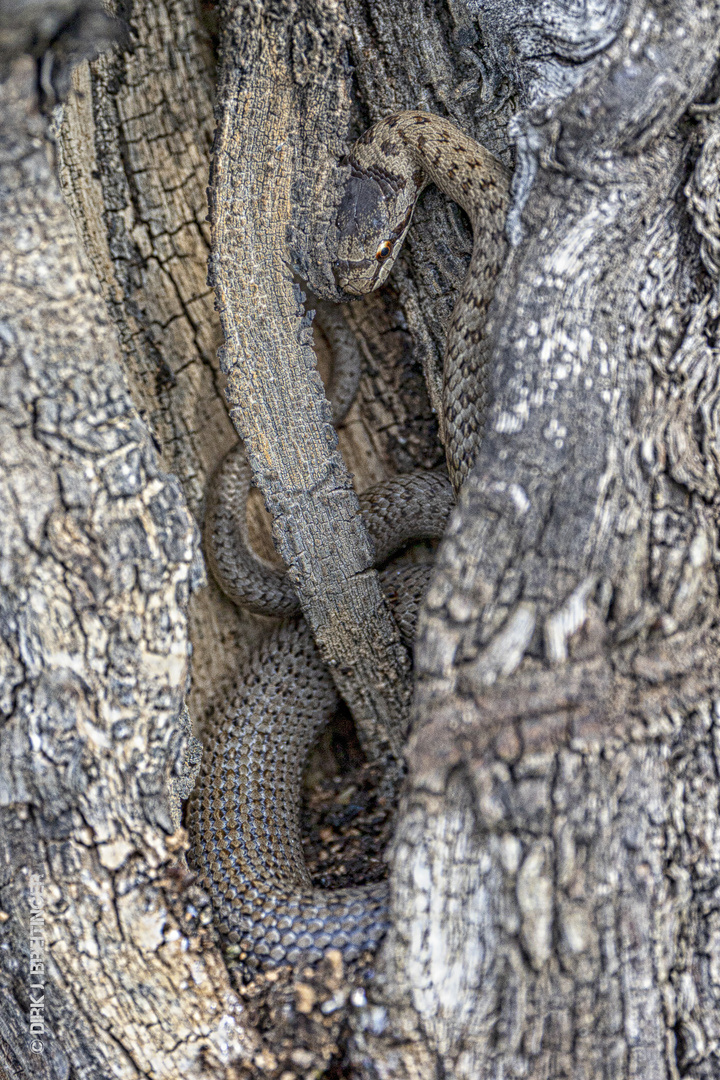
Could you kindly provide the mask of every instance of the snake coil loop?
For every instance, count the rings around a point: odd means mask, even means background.
[[[348,961],[377,944],[387,925],[385,884],[328,891],[313,888],[302,855],[299,830],[299,802],[302,767],[315,735],[337,707],[337,693],[304,622],[297,618],[280,626],[264,640],[241,674],[232,704],[211,732],[191,806],[192,860],[210,894],[219,931],[248,968],[314,961],[329,947],[340,948]],[[484,149],[443,118],[420,112],[405,112],[382,120],[359,140],[350,157],[351,173],[339,213],[339,284],[356,295],[381,286],[391,270],[408,230],[417,196],[432,181],[466,210],[473,226],[474,242],[470,267],[448,329],[444,369],[444,405],[448,469],[456,489],[472,465],[481,434],[487,387],[483,327],[494,281],[506,251],[503,233],[509,186],[507,171]],[[251,477],[241,449],[230,452],[213,483],[205,526],[206,551],[215,576],[230,598],[258,612],[292,614],[298,603],[287,577],[258,558],[249,544],[245,512]],[[434,474],[398,478],[360,498],[380,561],[410,539],[441,535],[453,499],[449,483]],[[407,567],[383,572],[383,580],[402,630],[410,637],[429,568]]]

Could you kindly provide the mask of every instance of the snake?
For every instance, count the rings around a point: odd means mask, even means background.
[[[509,170],[484,147],[447,120],[429,112],[408,110],[382,119],[357,140],[348,159],[349,174],[338,215],[339,240],[336,279],[342,291],[358,296],[383,286],[395,263],[410,226],[417,199],[431,182],[465,210],[474,233],[470,264],[448,323],[444,355],[442,404],[448,472],[457,492],[474,463],[481,440],[490,391],[489,347],[484,332],[488,309],[508,249],[504,231],[509,199],[510,177]]]
[[[314,888],[302,853],[299,814],[302,770],[315,737],[338,707],[337,691],[305,622],[297,615],[299,604],[287,574],[263,560],[251,549],[245,509],[253,478],[240,443],[225,458],[210,485],[204,529],[205,548],[211,570],[222,590],[236,603],[259,613],[284,615],[284,621],[262,640],[240,672],[233,696],[206,733],[206,747],[189,810],[190,860],[210,897],[215,923],[228,955],[236,957],[247,971],[316,962],[332,947],[349,963],[377,946],[388,926],[387,882],[329,890]],[[456,492],[470,469],[479,446],[489,390],[484,325],[495,282],[505,254],[504,230],[510,178],[504,165],[450,121],[428,112],[406,111],[380,120],[355,143],[345,163],[350,167],[338,213],[337,285],[348,296],[360,295],[383,286],[401,250],[419,194],[432,182],[465,210],[473,230],[472,257],[447,329],[443,394],[448,480],[435,472],[396,476],[358,499],[380,563],[412,539],[441,537]],[[381,582],[403,634],[411,642],[415,616],[430,569],[400,564],[381,571]]]

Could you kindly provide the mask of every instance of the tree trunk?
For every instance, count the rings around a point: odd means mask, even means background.
[[[473,1078],[708,1078],[720,1075],[718,545],[718,326],[720,124],[708,104],[716,99],[720,4],[704,0],[537,5],[529,0],[296,0],[225,0],[216,15],[188,0],[139,0],[120,11],[129,27],[116,50],[75,68],[72,91],[48,124],[49,97],[108,27],[89,7],[66,2],[40,21],[40,5],[0,5],[0,346],[2,350],[0,730],[0,1074],[10,1077],[262,1077]],[[299,289],[338,300],[331,270],[345,146],[371,122],[399,108],[425,108],[448,116],[515,168],[508,234],[512,245],[489,316],[494,398],[482,447],[440,550],[418,633],[408,770],[391,846],[392,924],[368,981],[334,966],[234,986],[216,946],[207,901],[184,867],[179,801],[190,788],[197,751],[181,702],[199,726],[226,701],[234,675],[266,621],[239,612],[204,575],[198,538],[207,480],[240,433],[306,614],[372,757],[398,757],[409,708],[409,665],[379,591],[354,493],[381,477],[443,460],[432,409],[439,407],[444,329],[469,260],[470,233],[463,213],[432,188],[421,197],[406,248],[387,288],[344,308],[365,360],[358,400],[335,438],[319,377],[332,361],[320,332],[313,353]],[[213,169],[210,164],[213,83],[218,82]]]

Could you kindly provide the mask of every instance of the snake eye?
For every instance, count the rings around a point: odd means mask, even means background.
[[[381,262],[386,260],[392,253],[393,249],[393,243],[389,240],[384,240],[378,247],[376,253],[376,259]]]

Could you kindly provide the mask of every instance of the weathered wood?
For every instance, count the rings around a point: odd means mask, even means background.
[[[37,111],[36,63],[24,57],[0,85],[0,338],[2,354],[1,476],[2,590],[0,781],[0,904],[2,911],[0,1054],[5,1076],[222,1076],[231,1057],[249,1061],[259,1044],[242,1026],[241,1010],[211,939],[207,901],[184,878],[176,863],[186,841],[169,816],[167,785],[184,754],[179,717],[188,671],[187,603],[197,564],[196,531],[176,480],[161,469],[152,441],[129,397],[115,335],[51,167],[46,121]],[[31,971],[30,907],[41,911],[39,965]],[[32,1032],[30,1006],[39,1000],[44,1026]]]
[[[231,414],[272,517],[275,542],[298,593],[306,617],[341,692],[351,708],[370,758],[401,757],[409,694],[409,662],[372,569],[372,552],[347,471],[337,450],[337,442],[292,275],[290,241],[297,266],[304,267],[309,240],[319,239],[312,256],[331,280],[321,223],[330,229],[338,199],[336,162],[342,150],[348,103],[349,76],[345,59],[347,28],[338,5],[322,1],[298,6],[229,4],[222,7],[223,55],[210,201],[213,238],[211,273],[225,339],[222,354]],[[318,224],[313,232],[307,228],[308,219]]]
[[[228,417],[216,353],[222,340],[212,292],[206,281],[210,242],[206,195],[213,127],[211,51],[193,0],[170,0],[155,4],[133,4],[127,31],[133,49],[113,52],[77,69],[58,132],[59,172],[63,189],[119,335],[125,369],[133,398],[160,451],[164,467],[177,475],[190,509],[201,526],[207,482],[236,437]],[[192,715],[200,722],[231,682],[247,651],[247,639],[258,624],[224,599],[212,580],[190,600],[190,633],[193,644],[192,684],[188,699]]]
[[[212,73],[195,9],[187,2],[132,5],[130,50],[79,69],[60,131],[62,185],[103,293],[95,290],[49,169],[32,65],[2,87],[2,306],[13,335],[5,341],[2,676],[2,842],[0,986],[0,1061],[7,1076],[309,1076],[342,1054],[343,1018],[352,1018],[355,1074],[370,1077],[715,1077],[718,1065],[717,549],[717,120],[685,110],[692,100],[715,100],[716,3],[610,3],[587,8],[494,0],[427,5],[395,0],[348,0],[346,5],[248,3],[227,11],[224,86],[240,101],[284,102],[264,130],[289,132],[292,163],[256,135],[259,194],[263,160],[278,168],[265,219],[246,212],[248,278],[267,285],[287,328],[299,319],[283,256],[317,293],[330,294],[335,160],[349,137],[394,108],[424,106],[446,113],[508,160],[517,152],[513,237],[520,242],[501,280],[495,309],[496,401],[487,441],[444,548],[417,656],[422,669],[406,793],[391,854],[395,921],[364,999],[332,965],[302,982],[243,988],[240,1008],[211,944],[202,897],[173,865],[183,845],[169,818],[168,775],[186,755],[177,719],[187,671],[186,586],[199,567],[187,505],[201,519],[206,478],[233,439],[214,351],[221,336],[204,278],[209,237],[204,207]],[[339,441],[361,487],[395,468],[439,461],[426,399],[416,391],[419,358],[436,393],[444,325],[469,254],[469,230],[456,209],[428,190],[392,288],[348,310],[366,355],[365,381]],[[267,364],[308,408],[309,464],[297,465],[303,529],[316,536],[307,482],[313,468],[333,495],[320,527],[353,505],[335,449],[308,348],[287,331],[278,370],[268,353],[269,331],[247,324]],[[208,588],[190,601],[196,666],[191,700],[197,717],[222,704],[224,682],[258,631]],[[29,871],[39,868],[48,888],[47,1014],[53,1024],[43,1056],[29,1049],[26,934]],[[276,382],[256,385],[264,431],[288,412]],[[134,398],[160,446],[162,469],[118,373],[121,357]],[[254,163],[244,160],[238,171],[248,192]],[[381,715],[372,693],[355,710]],[[398,362],[413,373],[394,379],[385,365]]]
[[[710,1077],[718,1072],[719,996],[709,971],[718,958],[711,931],[719,915],[716,876],[720,864],[715,757],[718,593],[712,554],[717,545],[715,444],[718,358],[714,333],[714,282],[707,278],[683,196],[693,127],[681,115],[706,88],[717,59],[720,5],[632,5],[617,39],[562,90],[564,100],[527,109],[515,123],[532,186],[516,184],[515,248],[498,285],[490,330],[494,343],[494,402],[486,437],[439,556],[415,648],[419,677],[409,782],[393,853],[393,923],[368,1008],[357,1017],[356,1060],[373,1077],[434,1076]],[[527,11],[514,11],[516,41],[522,42]],[[563,28],[546,20],[546,45]]]

